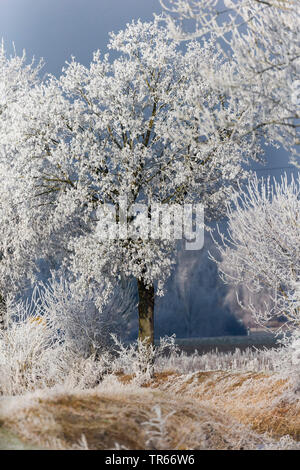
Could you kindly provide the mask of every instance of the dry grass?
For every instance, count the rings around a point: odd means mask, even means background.
[[[223,411],[243,424],[250,425],[252,429],[260,433],[266,433],[276,438],[288,435],[300,442],[300,399],[291,401],[289,397],[289,383],[275,374],[269,373],[236,373],[219,371],[215,372],[200,372],[184,376],[172,376],[166,381],[164,377],[158,379],[155,386],[163,390],[178,391],[186,396],[196,398],[200,403]]]
[[[44,447],[69,449],[77,445],[84,434],[89,449],[112,449],[120,446],[130,449],[226,449],[255,448],[261,444],[261,438],[226,414],[206,404],[197,403],[193,400],[177,394],[172,394],[148,387],[136,389],[136,386],[122,384],[118,382],[109,387],[101,386],[94,390],[74,393],[62,392],[53,392],[48,398],[45,392],[37,393],[22,401],[17,397],[11,398],[5,412],[3,407],[2,418],[8,428],[33,444]],[[164,423],[160,428],[160,438],[152,431],[157,431],[150,422],[158,408],[161,412]],[[165,374],[158,378],[167,382],[169,374]]]
[[[130,375],[108,376],[102,384],[92,390],[80,391],[57,390],[35,392],[23,397],[3,398],[1,402],[0,417],[7,428],[33,444],[41,447],[55,449],[59,448],[68,449],[85,445],[84,435],[89,449],[112,449],[116,448],[139,449],[245,449],[266,448],[281,437],[288,434],[296,440],[300,440],[300,407],[296,400],[290,403],[284,398],[289,384],[274,374],[260,373],[204,372],[181,375],[168,371],[156,374],[152,381],[141,387],[134,384]],[[158,409],[163,417],[156,420],[156,425],[150,422]]]

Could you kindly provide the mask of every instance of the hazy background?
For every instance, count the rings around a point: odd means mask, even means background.
[[[13,41],[18,55],[25,49],[29,58],[33,56],[37,59],[42,57],[45,61],[44,73],[59,75],[64,64],[73,54],[78,61],[86,65],[91,61],[93,51],[100,49],[103,53],[107,52],[106,47],[109,32],[121,30],[133,19],[151,20],[154,13],[161,14],[160,0],[0,0],[0,35],[4,40],[7,51],[12,51]],[[206,236],[204,249],[199,252],[180,252],[177,267],[168,283],[168,294],[158,302],[156,309],[156,326],[158,335],[175,333],[179,336],[212,336],[226,334],[236,334],[242,331],[239,323],[235,318],[237,311],[233,293],[219,280],[215,265],[207,258],[207,249],[211,246],[210,237]],[[285,151],[272,149],[267,152],[267,164],[263,167],[256,164],[253,168],[258,168],[258,174],[262,176],[272,175],[278,178],[285,171],[290,175],[296,171],[289,163],[289,157]],[[133,321],[132,336],[136,334],[136,322]],[[229,301],[224,305],[225,297]]]

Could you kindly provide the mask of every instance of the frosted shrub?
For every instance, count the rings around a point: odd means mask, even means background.
[[[153,367],[155,352],[153,345],[149,345],[147,341],[138,340],[132,344],[126,345],[119,341],[115,335],[112,335],[116,347],[115,352],[117,355],[113,362],[112,367],[114,372],[122,372],[126,374],[133,374],[135,382],[141,384],[151,378],[153,371]]]
[[[88,291],[83,292],[79,290],[77,285],[61,279],[59,280],[54,280],[47,286],[43,286],[40,292],[40,297],[43,311],[46,316],[52,319],[53,323],[60,332],[60,336],[69,348],[78,356],[87,358],[91,356],[97,357],[111,346],[112,341],[110,336],[112,332],[119,332],[122,325],[122,317],[134,307],[134,297],[130,289],[123,289],[118,285],[115,287],[113,295],[101,311],[96,306],[96,300],[94,292]]]
[[[36,389],[35,388],[48,386],[62,379],[64,375],[64,370],[65,354],[64,347],[56,337],[54,327],[50,320],[46,317],[42,317],[39,310],[32,312],[29,305],[9,303],[7,307],[9,316],[13,314],[13,318],[9,319],[7,329],[0,331],[0,393],[10,395],[19,394],[26,390]]]
[[[82,389],[96,386],[110,367],[112,360],[109,350],[112,342],[110,332],[115,325],[112,319],[108,315],[108,310],[100,313],[96,308],[92,298],[77,291],[74,285],[66,282],[52,280],[51,284],[37,286],[33,292],[31,303],[11,302],[7,303],[7,328],[0,332],[0,393],[7,394],[18,394],[29,390],[61,384]],[[111,302],[110,306],[119,305],[119,310],[115,310],[116,315],[120,313],[120,309],[124,302],[124,296],[120,296],[120,302]]]
[[[111,371],[112,357],[109,352],[102,352],[101,356],[96,361],[94,356],[86,357],[88,358],[79,357],[73,354],[71,356],[73,360],[72,364],[69,364],[66,376],[63,382],[64,389],[72,391],[77,390],[84,390],[93,388],[99,384],[107,374]]]
[[[154,368],[159,360],[164,360],[161,358],[165,357],[165,359],[177,356],[178,352],[177,346],[175,344],[175,335],[170,337],[166,336],[160,339],[159,345],[155,346],[150,345],[145,341],[136,340],[137,341],[128,345],[123,344],[115,335],[112,335],[116,348],[115,351],[117,354],[112,366],[114,371],[121,372],[128,374],[134,374],[134,380],[139,383],[142,383],[148,380],[152,377]]]

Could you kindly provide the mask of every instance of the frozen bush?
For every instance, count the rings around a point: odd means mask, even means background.
[[[117,355],[112,365],[112,370],[116,372],[121,372],[134,375],[134,380],[138,383],[142,383],[152,378],[154,366],[162,357],[170,358],[178,355],[178,348],[175,342],[175,335],[170,337],[166,336],[162,338],[161,337],[158,346],[148,345],[147,340],[143,341],[138,340],[128,345],[123,344],[115,335],[111,335],[115,345],[115,352]]]
[[[70,349],[82,357],[97,356],[99,352],[105,350],[110,337],[109,333],[112,325],[106,312],[100,313],[89,295],[83,294],[77,290],[75,285],[67,282],[62,280],[54,280],[48,285],[42,287],[40,296],[41,300],[41,304],[45,315],[51,318],[58,331],[61,338]]]
[[[49,386],[63,379],[65,371],[66,353],[64,346],[58,339],[56,335],[54,326],[50,319],[42,316],[39,309],[32,310],[32,305],[8,302],[7,307],[7,313],[8,317],[7,326],[4,330],[0,331],[0,393],[11,395],[19,394],[26,390],[32,390],[36,388]]]
[[[76,290],[75,285],[62,280],[57,282],[53,279],[49,285],[42,284],[35,288],[30,303],[8,301],[6,315],[6,328],[0,331],[0,393],[12,395],[43,387],[50,387],[57,384],[64,383],[72,387],[87,388],[97,385],[104,375],[110,368],[112,359],[109,351],[112,345],[111,331],[117,331],[122,324],[122,309],[130,308],[130,291],[120,292],[120,288],[115,290],[115,296],[101,313],[95,306],[94,299],[88,295]]]
[[[101,311],[96,305],[101,297],[101,285],[97,292],[95,289],[83,290],[78,287],[77,283],[68,281],[62,277],[56,280],[54,276],[48,284],[40,284],[35,295],[43,316],[50,318],[58,333],[59,337],[71,351],[79,357],[97,357],[111,347],[112,342],[111,337],[111,333],[119,333],[126,330],[126,321],[127,317],[135,307],[135,294],[133,286],[129,283],[124,286],[117,282],[112,294],[107,303],[103,305]]]

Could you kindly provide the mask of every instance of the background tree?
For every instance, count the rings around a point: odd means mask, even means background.
[[[270,181],[256,178],[250,181],[245,192],[236,193],[232,206],[228,206],[228,235],[220,234],[222,241],[217,243],[219,253],[221,257],[218,263],[221,275],[224,281],[238,286],[243,285],[251,292],[256,294],[268,292],[269,298],[260,310],[249,301],[247,307],[252,313],[257,322],[264,325],[271,320],[277,320],[284,316],[287,325],[299,328],[300,322],[299,298],[300,262],[300,174],[298,178],[289,183],[286,176],[282,177],[281,183],[274,181],[273,186]]]
[[[300,28],[300,2],[292,0],[220,0],[160,0],[167,13],[166,18],[169,29],[177,40],[196,38],[201,41],[210,38],[219,46],[225,61],[234,59],[237,64],[236,75],[227,74],[224,78],[228,87],[231,88],[236,97],[248,103],[252,111],[252,116],[248,116],[248,132],[261,129],[269,142],[278,143],[292,153],[291,161],[298,165],[299,142],[300,66],[300,46],[299,42]],[[189,33],[184,25],[187,21],[190,27]]]
[[[117,278],[137,278],[139,295],[139,337],[153,342],[153,317],[155,284],[159,294],[175,260],[176,241],[160,239],[154,240],[141,236],[115,239],[99,235],[99,209],[106,203],[112,203],[120,212],[119,201],[126,196],[130,212],[135,202],[149,205],[154,202],[178,204],[201,202],[205,207],[206,223],[224,213],[225,205],[238,181],[247,174],[242,165],[250,158],[255,158],[259,149],[254,133],[249,137],[247,130],[247,112],[252,113],[248,104],[227,93],[222,85],[222,77],[233,74],[236,66],[234,61],[225,63],[210,40],[203,45],[192,41],[181,51],[157,18],[151,23],[132,23],[123,31],[112,35],[108,47],[120,55],[110,64],[108,55],[101,58],[99,51],[88,69],[72,59],[58,80],[52,77],[17,102],[12,112],[14,124],[11,136],[2,136],[9,154],[14,152],[13,172],[26,182],[26,189],[22,188],[22,198],[30,203],[28,209],[35,222],[36,250],[42,257],[51,252],[63,251],[64,264],[82,289],[97,289],[101,283],[99,306],[107,301]],[[131,226],[138,225],[142,234],[148,219],[131,214],[127,221]]]

